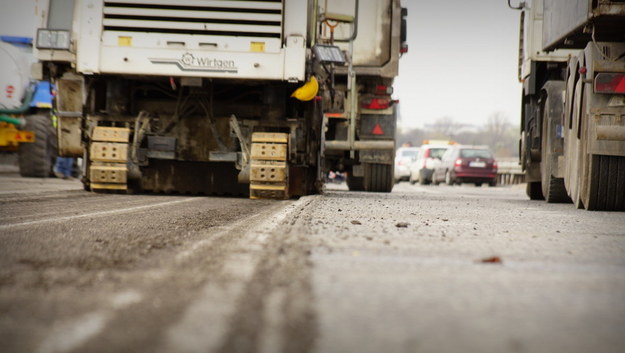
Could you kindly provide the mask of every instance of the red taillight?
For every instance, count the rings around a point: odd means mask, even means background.
[[[373,98],[369,99],[363,100],[362,104],[362,108],[369,109],[378,110],[385,109],[389,108],[391,100],[390,99],[382,98]]]
[[[596,75],[594,82],[594,88],[596,93],[612,93],[621,94],[625,93],[625,73],[600,73]]]
[[[429,153],[431,152],[430,149],[426,149],[424,153],[423,163],[423,167],[421,168],[426,168],[427,158],[429,158],[431,154]]]
[[[391,86],[381,85],[377,85],[375,88],[375,95],[389,95],[389,96],[393,94],[393,87]]]
[[[398,165],[402,166],[406,164],[404,160],[400,160],[398,163]]]

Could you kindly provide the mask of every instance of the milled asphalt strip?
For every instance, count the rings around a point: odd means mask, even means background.
[[[101,310],[89,313],[69,321],[60,323],[55,323],[49,335],[43,339],[35,353],[57,353],[68,352],[76,349],[93,337],[102,331],[113,316],[115,310],[120,310],[126,307],[142,300],[141,294],[133,290],[130,290],[114,294],[110,299],[110,304],[111,308],[107,310]]]
[[[64,221],[83,218],[94,217],[98,217],[140,210],[158,207],[187,202],[195,200],[200,200],[203,198],[197,197],[192,197],[181,200],[170,201],[153,204],[113,210],[95,212],[84,214],[62,217],[58,217],[26,222],[0,225],[0,230],[24,226],[28,226],[38,224]]]
[[[229,325],[229,319],[236,311],[236,305],[247,283],[251,280],[262,254],[256,253],[246,257],[236,256],[231,256],[224,261],[223,272],[236,279],[230,283],[220,284],[210,282],[205,285],[200,296],[188,305],[182,318],[169,328],[166,338],[165,347],[156,351],[161,352],[194,353],[200,353],[216,351],[222,340],[226,336]],[[230,227],[229,231],[246,227],[245,234],[241,241],[249,246],[261,248],[283,223],[296,211],[306,206],[310,201],[311,196],[304,197],[273,213],[270,218],[258,221],[258,218],[266,216],[265,212],[250,219],[246,219]],[[269,343],[280,342],[279,338],[273,336]],[[190,252],[196,252],[198,248],[208,244],[201,244],[196,247],[192,248]],[[182,257],[189,257],[191,254],[182,253]]]
[[[227,317],[234,312],[236,301],[246,282],[252,276],[255,265],[254,258],[240,263],[241,257],[228,259],[225,264],[230,274],[236,273],[239,281],[228,286],[220,286],[210,283],[204,288],[202,297],[189,306],[182,320],[169,329],[168,339],[165,352],[205,352],[216,345],[226,332]],[[113,295],[110,299],[110,308],[94,311],[64,322],[57,323],[50,333],[41,343],[36,351],[38,353],[62,353],[75,350],[103,331],[112,319],[116,311],[139,302],[143,299],[143,295],[133,289]],[[274,230],[296,209],[305,204],[303,198],[279,210],[276,215],[264,220],[257,220],[273,212],[267,211],[252,217],[246,218],[224,227],[216,236],[223,236],[237,229],[248,227],[252,224],[257,226],[245,231],[249,242],[254,240],[261,245]],[[202,198],[189,198],[187,199],[110,211],[106,211],[63,218],[71,219],[83,217],[105,215],[113,213],[155,207],[196,200]],[[177,257],[178,262],[188,258],[205,246],[210,246],[210,242],[202,242]],[[60,220],[61,218],[21,223],[13,226]],[[215,300],[226,301],[225,305],[215,306]]]

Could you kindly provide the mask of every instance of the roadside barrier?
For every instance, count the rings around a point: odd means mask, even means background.
[[[497,182],[500,185],[505,185],[520,184],[525,182],[525,174],[522,170],[518,160],[519,159],[514,158],[510,159],[497,159],[498,163]]]

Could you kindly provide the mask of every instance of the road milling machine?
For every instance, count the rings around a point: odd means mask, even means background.
[[[279,0],[248,1],[215,0],[47,0],[38,14],[47,18],[48,28],[38,28],[36,42],[40,79],[49,79],[56,85],[55,113],[58,117],[59,155],[84,158],[83,183],[86,189],[96,191],[116,190],[216,194],[248,194],[253,198],[286,198],[320,192],[327,171],[347,171],[349,189],[389,193],[393,185],[393,156],[395,148],[396,106],[392,93],[400,56],[405,50],[405,15],[399,0]]]

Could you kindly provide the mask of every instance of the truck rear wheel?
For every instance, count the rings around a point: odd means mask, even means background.
[[[584,201],[585,206],[589,210],[598,210],[621,211],[625,210],[625,157],[600,155],[591,155],[589,159],[589,169],[588,192]]]
[[[544,200],[544,197],[542,193],[542,187],[541,182],[527,182],[526,189],[526,194],[530,199],[531,200]]]
[[[393,175],[393,165],[389,164],[364,163],[364,187],[366,191],[373,192],[391,192],[394,184]]]
[[[21,143],[18,150],[20,175],[24,177],[48,177],[52,175],[56,154],[57,144],[55,136],[55,131],[52,125],[50,117],[46,115],[32,115],[26,117],[26,123],[25,130],[29,130],[35,133],[35,141],[31,143]]]
[[[564,82],[560,81],[550,81],[545,85],[546,95],[542,109],[541,160],[540,166],[542,194],[545,200],[549,203],[561,203],[572,202],[568,196],[564,184],[564,179],[555,177],[557,166],[558,150],[562,151],[562,145],[557,136],[557,125],[561,118],[563,105],[561,92],[564,90]]]
[[[567,112],[564,129],[564,147],[566,163],[565,170],[565,186],[569,197],[578,209],[585,208],[581,196],[581,192],[583,176],[583,171],[585,167],[584,148],[585,139],[584,136],[585,132],[583,114],[585,108],[583,104],[584,85],[581,79],[570,77],[570,86],[575,91],[570,94],[572,98],[567,104],[571,105]],[[576,65],[574,73],[578,68]]]
[[[347,175],[346,181],[348,188],[351,191],[364,191],[364,178],[362,177],[356,177],[350,174]]]

